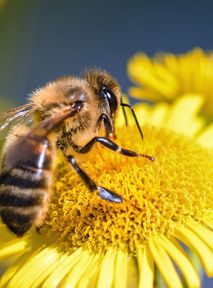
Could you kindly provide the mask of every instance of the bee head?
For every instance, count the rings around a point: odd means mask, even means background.
[[[96,69],[89,69],[83,74],[83,78],[87,81],[89,85],[93,90],[95,94],[96,99],[98,103],[98,107],[100,114],[98,121],[99,127],[103,122],[107,138],[108,137],[113,137],[115,133],[114,132],[114,123],[116,114],[120,105],[121,99],[121,92],[120,87],[117,81],[110,74],[105,71],[100,70]]]
[[[90,138],[100,134],[100,130],[104,129],[107,138],[115,136],[114,127],[114,123],[116,114],[121,101],[121,93],[119,85],[115,79],[107,72],[95,69],[90,69],[85,72],[82,78],[79,78],[71,76],[67,76],[59,78],[54,81],[48,83],[43,87],[34,92],[30,100],[32,103],[36,113],[37,120],[39,121],[52,116],[58,114],[62,108],[69,106],[72,107],[73,104],[78,103],[81,108],[73,117],[67,118],[64,122],[65,130],[79,138],[80,137],[86,141],[90,140]]]

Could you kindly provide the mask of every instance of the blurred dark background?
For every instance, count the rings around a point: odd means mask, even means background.
[[[79,75],[86,67],[93,66],[104,68],[110,72],[117,78],[125,92],[130,84],[126,74],[126,60],[137,51],[143,51],[151,55],[160,51],[170,51],[176,53],[184,52],[196,46],[206,49],[212,49],[213,29],[213,1],[143,1],[109,0],[105,1],[91,0],[87,1],[79,0],[63,0],[59,1],[51,0],[18,0],[0,0],[4,2],[0,10],[0,97],[11,101],[16,105],[24,102],[27,95],[32,91],[48,81],[65,74],[74,74]]]
[[[160,51],[168,51],[180,54],[197,46],[207,50],[212,50],[213,32],[213,1],[175,1],[111,0],[103,1],[99,0],[60,0],[30,0],[0,0],[0,107],[1,111],[6,106],[14,106],[25,103],[25,99],[30,92],[48,81],[65,74],[74,74],[78,75],[87,67],[95,66],[108,70],[117,78],[125,92],[130,84],[126,72],[126,60],[137,51],[143,51],[151,55]],[[212,280],[206,280],[202,287],[213,287]]]

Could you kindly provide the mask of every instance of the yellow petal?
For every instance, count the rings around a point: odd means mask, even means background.
[[[198,143],[199,143],[203,146],[209,148],[213,148],[213,124],[210,124],[197,138]]]
[[[100,265],[103,258],[103,256],[98,254],[94,254],[92,261],[85,271],[83,276],[79,281],[77,285],[77,288],[89,288],[91,284],[92,286],[90,287],[94,287],[96,286],[96,282],[97,278],[95,274],[100,270]]]
[[[61,254],[55,250],[51,249],[48,254],[48,256],[44,259],[42,263],[42,268],[41,266],[39,271],[38,269],[37,275],[35,270],[40,268],[35,267],[37,268],[33,271],[36,275],[33,275],[32,280],[34,279],[33,283],[31,288],[35,288],[39,287],[50,274],[53,273],[58,266],[58,265],[62,264],[62,263],[61,259],[63,255],[59,255]],[[36,267],[38,265],[38,263],[36,263]]]
[[[27,243],[28,245],[26,238],[22,238],[24,239],[17,239],[13,240],[8,243],[5,243],[3,247],[0,250],[0,259],[2,260],[9,257],[10,256],[26,249],[27,249]]]
[[[177,82],[175,78],[166,67],[164,67],[155,62],[154,64],[145,54],[139,53],[134,56],[128,63],[128,73],[134,82],[141,84],[146,88],[147,87],[152,88],[149,90],[153,90],[159,94],[158,98],[162,95],[168,98],[173,98],[174,93],[176,93],[177,89]]]
[[[21,256],[17,258],[17,260],[7,269],[3,275],[0,280],[0,288],[10,287],[13,288],[12,286],[8,284],[9,282],[13,277],[20,267],[22,267],[27,260],[32,255],[32,251],[31,250],[23,254],[21,254]]]
[[[171,260],[166,252],[158,243],[158,241],[155,241],[153,238],[150,242],[149,240],[149,246],[153,257],[158,267],[158,268],[162,275],[168,287],[174,288],[178,287],[176,288],[182,287],[182,284],[180,279]]]
[[[160,104],[156,104],[153,108],[153,110],[150,116],[150,120],[149,124],[155,126],[160,126],[164,124],[168,113],[169,107],[170,106],[166,103],[158,103]]]
[[[132,57],[128,62],[127,70],[129,77],[138,87],[131,87],[130,92],[129,90],[131,96],[142,99],[148,99],[156,101],[160,101],[164,100],[171,102],[175,100],[185,93],[201,94],[205,102],[202,108],[203,111],[211,120],[212,116],[212,112],[213,104],[212,106],[213,75],[212,68],[213,60],[212,53],[206,53],[199,49],[194,49],[187,53],[179,55],[174,55],[166,53],[160,53],[151,58],[149,58],[145,53],[138,53]]]
[[[185,225],[192,231],[206,243],[213,252],[213,232],[210,230],[205,228],[195,221],[192,221],[192,223]]]
[[[188,120],[188,121],[184,127],[183,127],[182,131],[178,131],[185,135],[190,137],[194,137],[204,126],[205,124],[205,120],[203,118],[195,117],[193,118]]]
[[[115,261],[115,268],[114,275],[115,273],[114,280],[113,288],[126,288],[127,286],[127,268],[128,254],[127,252],[123,252],[119,250],[117,253]]]
[[[175,235],[178,239],[188,246],[195,252],[196,252],[200,259],[208,276],[212,276],[213,274],[213,253],[203,240],[199,237],[194,232],[187,228],[183,226],[176,228]]]
[[[200,282],[199,277],[196,271],[188,258],[186,254],[178,242],[177,243],[174,239],[171,241],[167,239],[168,238],[162,236],[157,239],[158,240],[160,244],[170,256],[173,260],[176,265],[178,266],[184,277],[189,287],[193,288],[200,287]]]
[[[97,285],[97,288],[110,288],[112,285],[114,277],[114,269],[116,254],[112,248],[110,248],[106,253],[103,259],[103,261],[101,265],[101,269]]]
[[[42,249],[37,253],[29,258],[23,266],[19,269],[10,282],[11,287],[19,287],[19,286],[23,288],[27,287],[32,286],[33,282],[38,278],[40,274],[45,273],[45,268],[49,266],[56,259],[57,259],[58,255],[57,251],[51,247],[47,247],[43,249]]]
[[[134,109],[139,122],[142,127],[145,123],[149,123],[149,120],[151,115],[151,111],[150,106],[149,106],[146,104],[136,104],[135,106],[134,104]]]
[[[127,274],[127,287],[136,288],[138,288],[139,279],[138,270],[138,266],[136,256],[131,256],[133,257],[129,257],[128,261]]]
[[[147,246],[143,248],[142,247],[137,249],[137,259],[139,267],[139,283],[138,288],[152,288],[154,283],[154,265],[153,258],[151,254],[148,246]]]
[[[83,251],[80,259],[77,264],[77,265],[74,266],[64,279],[60,285],[60,287],[69,288],[76,287],[78,282],[80,281],[81,277],[85,277],[83,276],[85,272],[92,264],[94,260],[95,256],[95,254],[88,253],[90,252],[88,251]]]
[[[169,53],[170,54],[165,54],[159,53],[158,55],[158,59],[162,62],[164,62],[167,68],[167,69],[171,71],[171,74],[176,75],[178,74],[179,70],[179,65],[177,57],[173,54]]]
[[[81,257],[82,249],[80,248],[78,249],[70,255],[71,254],[64,254],[61,262],[55,270],[45,281],[42,287],[43,288],[48,288],[57,287],[58,285],[65,276],[72,268],[79,261]]]
[[[128,89],[128,95],[137,99],[148,99],[152,101],[157,101],[165,99],[157,92],[151,89],[146,88],[144,87],[143,89],[138,87],[132,87]]]
[[[204,224],[205,225],[210,229],[213,231],[213,220],[212,220],[208,218],[203,218],[202,221]]]
[[[191,128],[191,124],[195,116],[200,109],[203,104],[203,99],[201,96],[190,94],[183,96],[176,101],[171,108],[165,124],[164,127],[168,128],[176,132],[187,134],[187,132],[190,133]],[[187,124],[190,123],[190,126]],[[198,127],[199,129],[199,124]]]

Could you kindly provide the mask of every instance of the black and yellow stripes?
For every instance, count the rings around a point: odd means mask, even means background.
[[[8,148],[6,156],[9,161],[5,162],[2,173],[0,175],[0,212],[2,220],[12,232],[19,236],[21,236],[30,229],[33,225],[41,223],[41,222],[45,215],[49,197],[49,190],[51,185],[52,173],[52,158],[51,156],[52,150],[48,140],[42,141],[38,141],[27,138],[24,142],[20,143],[18,140],[16,144],[21,146],[22,155],[19,155],[18,151],[16,151],[16,155],[13,154],[13,158],[9,156],[10,150],[14,153],[13,146]],[[24,155],[23,153],[24,147],[26,151]],[[9,164],[12,168],[8,169]]]
[[[39,222],[40,215],[44,213],[43,209],[45,207],[49,197],[48,186],[48,177],[46,177],[49,172],[43,171],[45,173],[36,173],[39,172],[35,169],[34,173],[32,173],[32,169],[25,169],[15,168],[9,172],[3,173],[0,176],[0,208],[2,221],[8,226],[11,231],[20,236],[32,227],[35,222]]]
[[[29,171],[23,171],[22,175],[16,175],[15,173],[19,172],[18,171],[18,169],[15,170],[18,172],[12,173],[8,172],[1,175],[0,176],[0,183],[9,186],[13,186],[18,187],[23,189],[32,188],[46,188],[46,179],[41,174],[36,177],[37,176],[32,174],[34,173],[29,173]]]
[[[33,226],[38,214],[40,210],[39,206],[33,207],[31,206],[27,208],[20,208],[22,207],[17,208],[9,206],[10,207],[4,207],[1,212],[1,216],[3,223],[5,223],[11,231],[17,235],[17,236],[21,236],[26,232]]]

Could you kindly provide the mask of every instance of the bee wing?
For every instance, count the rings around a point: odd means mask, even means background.
[[[32,113],[32,105],[30,104],[26,104],[15,108],[11,109],[5,112],[0,113],[0,132],[2,131],[9,126],[12,122],[18,121],[26,122],[24,123],[29,124],[32,120],[30,117]]]

